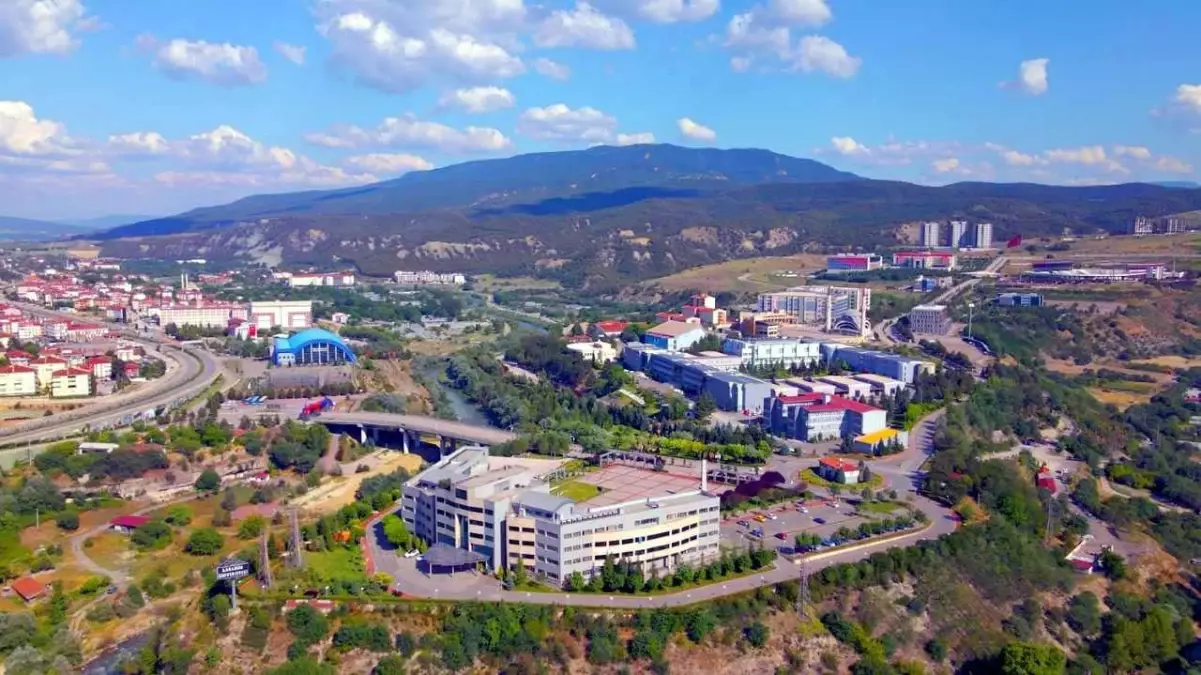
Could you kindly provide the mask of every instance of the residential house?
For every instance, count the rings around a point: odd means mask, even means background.
[[[578,342],[566,345],[567,349],[579,354],[594,365],[598,365],[611,362],[617,359],[618,355],[617,349],[607,342],[597,340],[595,341]]]
[[[110,528],[114,531],[123,534],[130,534],[137,528],[150,522],[150,517],[139,515],[123,515],[113,518],[110,522]]]
[[[30,576],[26,576],[12,582],[10,586],[11,590],[19,596],[26,603],[30,603],[46,595],[48,590],[47,586]]]
[[[36,370],[38,387],[42,389],[49,388],[54,374],[69,367],[68,363],[64,359],[53,356],[47,356],[43,355],[29,361],[28,366]]]
[[[600,339],[612,339],[620,337],[629,325],[628,322],[617,320],[596,321],[589,325],[588,332],[590,336]]]
[[[0,367],[0,396],[31,396],[36,395],[38,390],[35,370],[26,366],[9,365]]]
[[[93,376],[98,380],[108,380],[112,379],[113,371],[113,366],[111,358],[107,356],[98,356],[88,359],[85,363],[85,369],[90,370]]]
[[[51,398],[81,397],[90,396],[92,392],[91,383],[92,371],[72,367],[54,372],[51,379],[50,388]]]

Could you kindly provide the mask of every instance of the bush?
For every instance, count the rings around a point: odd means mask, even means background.
[[[224,543],[223,537],[215,530],[211,528],[201,528],[194,531],[189,538],[185,546],[185,551],[192,555],[199,556],[207,556],[216,554],[220,551]]]
[[[131,535],[131,542],[138,548],[144,550],[156,550],[164,547],[172,541],[172,531],[170,527],[161,521],[151,521],[136,528]]]
[[[74,512],[62,512],[56,518],[56,525],[61,529],[67,531],[76,531],[79,527],[80,523],[78,514]]]

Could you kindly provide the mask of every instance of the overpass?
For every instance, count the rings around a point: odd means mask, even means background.
[[[430,417],[382,412],[329,412],[313,418],[313,422],[323,424],[336,433],[347,433],[358,438],[359,442],[376,441],[382,432],[400,433],[404,452],[416,451],[420,435],[431,435],[439,437],[443,447],[459,442],[492,446],[516,439],[518,434],[501,429]]]

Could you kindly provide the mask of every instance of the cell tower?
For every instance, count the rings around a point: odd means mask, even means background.
[[[272,584],[268,544],[269,532],[264,532],[260,541],[259,560],[259,576],[262,587],[269,588]]]
[[[807,616],[811,603],[809,583],[809,570],[806,558],[802,557],[799,562],[799,583],[797,599],[797,613],[802,617]]]
[[[299,569],[303,568],[303,560],[302,555],[303,543],[298,522],[298,516],[296,508],[292,508],[290,512],[290,548],[289,565],[295,569]]]

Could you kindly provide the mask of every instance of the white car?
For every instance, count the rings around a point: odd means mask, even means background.
[[[775,514],[770,514],[769,513],[768,518],[773,521],[778,519],[778,516]]]
[[[421,554],[417,549],[413,549],[408,551],[404,554],[404,558],[408,559],[417,557]]]

